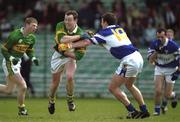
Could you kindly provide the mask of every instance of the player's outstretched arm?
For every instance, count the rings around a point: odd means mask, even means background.
[[[92,44],[92,42],[90,40],[86,39],[85,40],[77,41],[79,42],[72,43],[71,48],[79,48],[88,46]]]
[[[86,39],[87,40],[81,40],[77,42],[73,43],[62,43],[58,44],[58,49],[60,52],[68,50],[74,48],[80,48],[88,46],[92,44],[91,41]]]
[[[66,35],[62,37],[60,41],[62,43],[68,43],[76,41],[80,39],[81,38],[80,35],[76,35],[70,36],[71,35]]]
[[[153,52],[153,54],[149,56],[149,60],[150,64],[154,64],[156,62],[157,58],[157,52],[155,52],[157,51]]]

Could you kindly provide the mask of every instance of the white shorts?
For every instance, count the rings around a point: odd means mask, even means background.
[[[168,83],[174,83],[176,82],[171,80],[172,76],[171,77],[172,73],[174,73],[176,70],[176,68],[167,68],[156,66],[155,69],[154,75],[156,76],[157,75],[164,76],[165,77],[165,81]]]
[[[64,68],[65,64],[69,61],[70,61],[70,58],[65,57],[56,51],[55,51],[52,56],[51,61],[51,71],[52,73],[56,73],[62,71]]]
[[[120,73],[122,69],[124,66],[124,65],[128,65],[126,67],[127,70],[125,74],[125,77],[136,77],[138,74],[139,73],[142,71],[143,65],[143,59],[141,55],[138,51],[135,51],[135,52],[123,58],[119,66],[116,71],[116,74],[120,75]]]
[[[21,63],[21,59],[16,65],[11,64],[13,63],[9,61],[4,60],[6,59],[4,57],[2,65],[3,69],[4,72],[7,77],[9,75],[20,74]]]

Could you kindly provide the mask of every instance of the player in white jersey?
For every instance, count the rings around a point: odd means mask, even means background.
[[[149,49],[148,50],[148,58],[150,63],[155,65],[154,81],[155,83],[155,102],[154,115],[160,115],[160,107],[161,99],[163,91],[164,90],[164,97],[165,95],[166,99],[171,98],[172,100],[172,107],[175,108],[177,104],[177,101],[176,96],[174,91],[173,93],[174,84],[178,74],[179,74],[179,71],[177,69],[179,66],[179,55],[180,51],[179,47],[172,39],[168,39],[166,36],[166,30],[162,29],[159,29],[157,32],[157,39],[153,41],[152,42]],[[165,113],[167,103],[165,99],[162,103],[162,113]],[[166,84],[165,85],[165,86],[162,85]]]
[[[127,118],[145,118],[150,116],[150,115],[144,102],[143,97],[140,91],[134,84],[135,81],[138,74],[141,70],[143,66],[143,59],[141,55],[138,51],[132,44],[125,32],[120,26],[116,25],[116,20],[117,20],[114,14],[108,12],[103,15],[101,21],[102,29],[91,38],[92,39],[77,42],[72,44],[70,47],[74,48],[79,47],[87,46],[93,44],[101,45],[102,46],[106,48],[113,56],[121,61],[121,62],[115,73],[112,77],[112,79],[109,85],[109,91],[121,102],[122,102],[129,112]],[[124,83],[126,87],[130,92],[138,103],[141,111],[137,111],[130,101],[126,95],[119,87],[123,85]],[[62,47],[64,48],[65,44],[63,45],[62,43]]]

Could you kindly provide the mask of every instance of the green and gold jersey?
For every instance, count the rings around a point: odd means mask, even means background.
[[[58,50],[58,44],[61,43],[60,41],[63,36],[68,35],[81,35],[85,32],[79,27],[77,25],[73,32],[70,33],[66,28],[64,22],[59,22],[56,26],[56,30],[55,39],[56,45],[54,47],[57,52]],[[74,52],[76,56],[76,59],[79,60],[83,57],[86,51],[86,50],[85,46],[84,48],[75,48]]]
[[[1,49],[2,53],[6,60],[9,60],[9,57],[12,56],[17,58],[21,58],[25,52],[31,59],[34,55],[34,51],[33,46],[35,43],[35,35],[33,34],[29,34],[26,36],[24,36],[22,32],[23,30],[23,28],[19,29],[17,29],[10,33],[10,35],[8,37],[1,46]]]

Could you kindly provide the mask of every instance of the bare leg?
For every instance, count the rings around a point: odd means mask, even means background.
[[[66,71],[67,81],[66,88],[68,97],[69,96],[73,96],[74,92],[74,76],[76,69],[76,62],[73,61],[75,60],[70,60],[70,61],[66,63]]]
[[[125,93],[118,88],[125,82],[125,78],[120,76],[116,74],[114,74],[111,81],[109,85],[109,91],[120,101],[126,106],[127,106],[131,103],[130,102],[127,97]]]
[[[145,104],[143,98],[143,97],[139,89],[133,84],[136,79],[136,77],[131,77],[126,79],[129,79],[127,80],[125,86],[126,84],[126,87],[131,93],[140,106]]]
[[[74,76],[76,69],[76,62],[72,59],[67,63],[66,64],[66,70],[67,82],[66,86],[67,96],[67,102],[69,111],[75,111],[76,106],[75,105],[73,98],[74,98]]]
[[[6,85],[0,84],[0,92],[3,93],[7,94],[11,94],[16,85],[16,83],[12,81],[9,80],[9,77],[6,77],[7,84]]]
[[[155,84],[155,106],[154,111],[155,111],[154,115],[160,115],[160,107],[162,94],[162,90],[164,81],[164,76],[156,75],[155,78],[155,82],[154,80]]]
[[[60,82],[62,78],[63,71],[62,71],[60,72],[59,72],[52,74],[52,79],[50,87],[50,90],[49,97],[54,100],[54,98],[56,94],[57,89],[59,86]]]
[[[21,75],[22,74],[16,74],[10,77],[11,82],[12,81],[16,82],[16,83],[18,87],[18,97],[17,95],[19,106],[24,106],[25,96],[27,88],[26,83]]]

